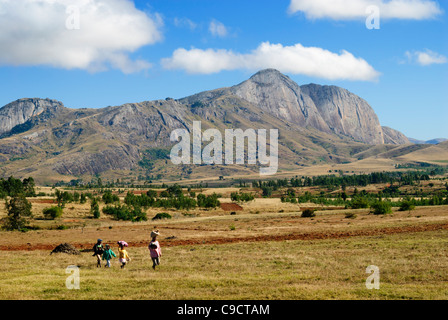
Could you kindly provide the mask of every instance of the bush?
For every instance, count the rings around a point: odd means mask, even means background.
[[[355,213],[351,212],[347,213],[346,212],[345,218],[350,219],[355,219],[357,216]]]
[[[170,214],[166,213],[158,213],[157,215],[152,218],[152,220],[159,220],[166,219],[170,219],[173,217]]]
[[[106,191],[105,191],[102,197],[102,201],[103,200],[105,204],[116,203],[114,202],[119,202],[120,200],[118,196],[112,193],[112,191],[108,190]]]
[[[53,207],[45,208],[43,210],[43,215],[44,215],[46,219],[53,220],[62,216],[63,212],[62,208],[58,206],[51,206]]]
[[[135,222],[144,221],[148,220],[145,212],[141,210],[141,207],[135,206],[137,207],[132,207],[125,205],[116,205],[114,206],[107,206],[103,208],[103,213],[114,216],[115,219],[120,220],[130,221]]]
[[[306,209],[302,212],[301,217],[307,218],[305,217],[315,217],[315,209]]]
[[[399,211],[410,211],[415,209],[415,205],[410,201],[404,201],[402,202],[401,202]]]
[[[384,201],[377,201],[371,206],[372,210],[372,213],[376,215],[381,215],[385,214],[392,213],[391,206],[392,205],[388,202]]]
[[[351,202],[349,206],[353,209],[369,208],[369,200],[364,197],[355,197]]]
[[[244,193],[232,192],[231,195],[231,199],[232,201],[241,202],[246,202],[253,201],[255,197],[255,195],[250,193]]]
[[[91,201],[91,209],[90,211],[93,216],[94,219],[99,219],[100,217],[99,202],[98,198],[92,198]]]

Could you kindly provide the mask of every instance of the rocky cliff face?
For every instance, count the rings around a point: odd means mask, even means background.
[[[361,98],[345,89],[334,86],[322,86],[313,84],[300,86],[285,75],[274,69],[266,69],[255,74],[250,79],[230,88],[225,88],[204,92],[182,99],[184,103],[193,103],[198,101],[210,103],[222,96],[236,96],[249,102],[256,106],[261,110],[281,119],[295,124],[300,127],[310,127],[326,133],[348,137],[356,141],[373,145],[378,144],[384,144],[383,131],[377,116],[369,104]]]
[[[20,99],[9,104],[0,109],[0,135],[1,135],[10,131],[15,127],[21,125],[25,123],[32,118],[40,115],[45,112],[53,113],[57,113],[60,109],[64,108],[63,104],[59,101],[47,99],[36,99]]]
[[[383,129],[384,137],[384,143],[387,144],[394,144],[396,145],[407,144],[411,143],[409,139],[402,133],[394,129],[387,127],[383,126],[382,129]]]
[[[358,141],[370,144],[384,144],[384,140],[383,131],[377,116],[374,111],[366,101],[345,89],[334,86],[323,86],[311,84],[301,86],[302,91],[309,96],[316,106],[319,113],[330,128],[335,133],[351,137]]]
[[[318,111],[314,103],[308,95],[304,94],[299,86],[288,77],[273,69],[268,69],[259,72],[246,81],[236,86],[232,87],[229,91],[233,94],[254,104],[263,110],[268,112],[278,118],[289,121],[303,127],[310,126],[324,132],[331,133],[330,129]]]

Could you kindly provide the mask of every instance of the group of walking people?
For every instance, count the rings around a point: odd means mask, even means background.
[[[103,239],[98,239],[96,244],[93,247],[94,255],[97,259],[97,267],[102,268],[102,261],[106,261],[105,267],[110,268],[112,259],[117,256],[111,248],[109,244],[103,245]],[[159,231],[151,231],[151,241],[148,247],[153,264],[152,268],[155,270],[156,266],[160,266],[160,259],[162,255],[161,247],[157,239],[159,235]],[[128,243],[124,241],[118,241],[118,258],[121,265],[122,270],[131,259],[126,249],[128,247]]]

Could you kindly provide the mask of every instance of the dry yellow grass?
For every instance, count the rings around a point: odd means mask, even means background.
[[[428,233],[402,234],[382,237],[313,241],[294,241],[175,247],[163,249],[162,264],[156,272],[152,270],[147,248],[128,248],[132,260],[123,271],[114,260],[111,269],[97,269],[91,253],[83,253],[80,257],[61,254],[49,256],[46,251],[16,252],[2,252],[3,262],[0,266],[1,299],[143,299],[147,300],[168,299],[237,299],[259,299],[263,300],[290,299],[448,299],[446,288],[448,261],[446,253],[447,230]],[[80,266],[80,290],[70,290],[66,288],[67,275],[64,270],[71,265]],[[368,275],[365,270],[370,264],[380,267],[380,290],[368,290],[365,285]]]

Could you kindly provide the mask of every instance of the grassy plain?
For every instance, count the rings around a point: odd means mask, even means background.
[[[281,202],[277,199],[258,199],[247,204],[242,204],[243,210],[233,215],[221,209],[212,210],[168,211],[174,217],[169,220],[134,223],[115,221],[103,216],[98,220],[89,218],[89,204],[67,204],[63,217],[54,221],[40,219],[39,212],[50,204],[33,202],[36,218],[33,223],[41,229],[25,233],[0,231],[2,262],[0,266],[0,299],[190,299],[374,299],[447,299],[448,265],[448,206],[420,207],[411,212],[397,212],[383,216],[375,216],[365,209],[320,208],[315,218],[300,218],[300,209],[311,204],[300,205]],[[132,260],[123,271],[115,258],[110,269],[98,269],[91,252],[83,252],[79,255],[50,254],[51,250],[60,243],[68,242],[80,249],[90,249],[99,236],[116,250],[116,241],[125,240],[130,243],[129,252]],[[149,234],[155,227],[161,230],[160,240],[163,250],[162,265],[156,271],[152,270],[148,250]],[[80,290],[66,289],[66,268],[72,264],[80,267]],[[365,285],[368,275],[365,270],[370,264],[380,268],[380,289],[368,290]],[[149,218],[162,210],[148,209]],[[56,230],[59,225],[65,225],[67,230]],[[222,190],[224,196],[233,190]],[[353,213],[355,217],[347,218],[347,213]]]

